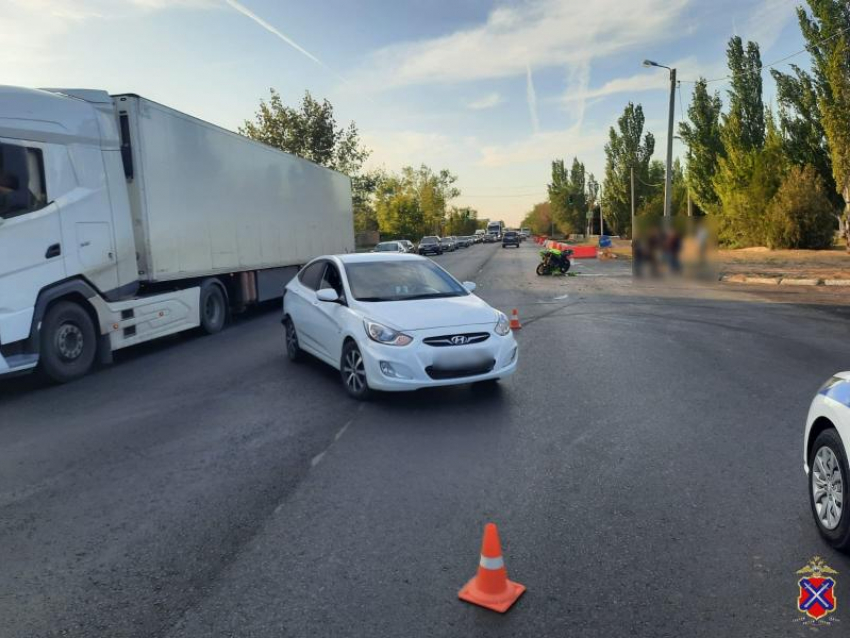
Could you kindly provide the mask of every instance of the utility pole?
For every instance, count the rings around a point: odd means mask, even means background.
[[[635,233],[635,196],[634,191],[635,187],[634,180],[634,169],[633,165],[630,169],[631,185],[631,235],[632,241],[634,241]]]
[[[671,213],[672,193],[672,156],[675,109],[676,69],[662,65],[651,60],[643,60],[643,67],[655,67],[664,68],[669,71],[670,85],[667,144],[666,165],[665,194],[664,209],[664,218],[665,226],[669,226]]]
[[[601,201],[599,206],[600,212],[600,218],[599,233],[600,237],[604,234],[603,217],[601,203]]]
[[[672,162],[675,106],[676,69],[674,68],[670,70],[670,88],[669,111],[666,165],[665,196],[664,214],[665,223],[669,225],[671,213],[672,197]]]

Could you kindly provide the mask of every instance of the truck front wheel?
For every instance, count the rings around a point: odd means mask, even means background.
[[[66,383],[83,376],[89,371],[95,359],[97,348],[97,338],[94,324],[88,313],[79,304],[68,301],[60,301],[50,307],[43,318],[40,334],[40,363],[42,372],[50,379],[58,383]]]
[[[200,321],[202,330],[207,334],[210,335],[220,332],[224,326],[227,314],[227,306],[225,296],[221,288],[218,284],[211,281],[207,281],[202,284],[200,294]]]

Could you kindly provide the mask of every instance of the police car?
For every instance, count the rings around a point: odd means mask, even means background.
[[[850,551],[850,514],[846,508],[850,482],[847,447],[850,442],[850,371],[835,374],[822,386],[813,400],[807,417],[804,440],[804,469],[808,477],[810,506],[817,526],[821,534],[833,548]]]

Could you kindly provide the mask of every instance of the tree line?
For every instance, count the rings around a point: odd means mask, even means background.
[[[278,92],[271,88],[269,100],[262,100],[253,120],[246,120],[238,133],[348,175],[351,179],[355,232],[378,231],[384,239],[402,238],[416,239],[428,234],[447,235],[471,235],[487,221],[478,219],[478,212],[473,208],[452,206],[450,202],[461,194],[456,186],[457,177],[448,170],[434,170],[424,164],[416,168],[409,166],[396,173],[380,170],[365,171],[364,165],[371,152],[361,141],[356,124],[352,122],[347,127],[337,126],[332,104],[327,100],[318,101],[307,91],[297,108],[284,104]]]
[[[824,248],[832,245],[835,229],[841,225],[850,252],[850,52],[850,5],[844,0],[808,0],[809,12],[798,6],[797,17],[811,60],[811,72],[792,64],[790,74],[770,69],[776,84],[776,110],[763,103],[763,67],[758,43],[731,37],[727,49],[730,86],[725,107],[719,92],[710,92],[709,81],[702,77],[695,83],[687,121],[680,123],[678,132],[687,149],[684,168],[678,160],[672,169],[672,215],[686,214],[690,198],[695,215],[702,215],[713,224],[721,243],[732,247],[766,245],[775,248]],[[665,166],[653,158],[655,138],[645,127],[642,105],[629,103],[610,133],[605,149],[605,172],[601,197],[592,175],[584,181],[584,165],[576,158],[568,173],[562,160],[553,161],[548,202],[536,205],[523,222],[538,232],[583,232],[587,215],[602,214],[608,232],[630,237],[633,170],[636,214],[642,218],[663,215]]]

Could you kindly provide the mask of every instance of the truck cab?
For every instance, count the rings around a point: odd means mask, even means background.
[[[134,245],[119,135],[111,97],[103,91],[60,92],[0,86],[0,278],[0,374],[35,368],[44,345],[50,354],[66,364],[83,354],[88,358],[95,353],[84,340],[99,339],[95,314],[81,302],[77,308],[89,315],[90,325],[80,326],[65,317],[49,345],[40,342],[39,329],[53,300],[64,299],[84,300],[98,293],[111,300],[136,292],[137,281]]]

